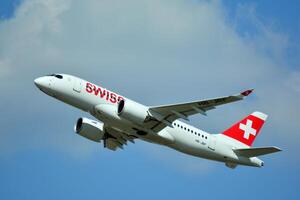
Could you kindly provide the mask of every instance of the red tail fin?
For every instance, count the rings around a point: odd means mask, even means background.
[[[242,120],[223,132],[223,134],[234,139],[239,141],[249,146],[251,146],[254,141],[267,118],[267,115],[263,113],[259,112],[255,112],[253,113]]]

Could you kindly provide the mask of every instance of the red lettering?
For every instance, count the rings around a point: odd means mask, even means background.
[[[101,93],[101,88],[98,88],[94,87],[94,90],[95,96],[98,96],[99,92]]]
[[[104,90],[100,87],[98,87],[94,86],[94,92],[95,96],[99,96],[97,95],[100,94],[100,97],[103,98],[105,96],[106,92],[105,88]]]
[[[108,101],[110,96],[110,92],[108,91],[107,90],[106,99]]]
[[[103,98],[105,96],[106,92],[105,88],[102,93],[101,91],[100,93],[100,97]]]
[[[86,85],[86,90],[88,93],[92,93],[93,89],[92,90],[93,85],[92,84],[87,82]]]
[[[117,102],[116,95],[117,94],[111,93],[110,103],[111,102],[112,103],[116,103]]]
[[[125,99],[121,96],[116,95],[118,94],[112,93],[111,93],[107,90],[92,84],[92,83],[87,82],[86,85],[86,91],[89,93],[93,93],[94,91],[94,95],[97,96],[99,95],[100,98],[104,98],[105,96],[106,101],[109,101],[114,104],[120,101]]]
[[[121,96],[118,97],[118,102],[122,100],[123,100],[125,99]]]

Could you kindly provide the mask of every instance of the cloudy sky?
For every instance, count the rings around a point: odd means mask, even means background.
[[[0,5],[0,78],[1,82],[0,159],[0,199],[106,199],[145,199],[170,198],[174,199],[203,198],[218,199],[222,198],[267,199],[299,198],[298,185],[299,176],[300,127],[299,122],[300,102],[300,27],[299,14],[300,3],[296,0],[286,1],[234,0],[230,1],[212,0],[10,0],[1,0]],[[273,155],[262,157],[266,166],[262,169],[242,167],[231,170],[221,164],[181,154],[169,149],[140,141],[127,147],[122,151],[112,152],[73,133],[73,126],[77,118],[88,115],[42,94],[33,84],[34,78],[54,72],[66,73],[78,76],[104,86],[125,96],[148,105],[175,103],[232,94],[248,88],[255,88],[255,93],[245,101],[225,106],[210,112],[208,117],[196,116],[191,119],[192,125],[213,133],[220,132],[252,111],[258,110],[269,114],[269,118],[254,146],[276,145],[285,151]]]

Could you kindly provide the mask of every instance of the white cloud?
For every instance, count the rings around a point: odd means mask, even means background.
[[[280,28],[274,19],[266,19],[262,20],[259,15],[256,11],[256,4],[239,4],[236,11],[236,15],[234,19],[233,24],[235,24],[237,30],[241,29],[237,27],[241,24],[245,24],[243,28],[240,32],[244,40],[248,41],[249,44],[253,44],[255,49],[260,53],[271,58],[277,62],[281,62],[286,54],[287,48],[291,45],[289,39],[288,34],[284,33],[285,32],[280,31]]]
[[[299,93],[300,91],[300,72],[293,72],[295,73],[291,73],[289,78],[288,78],[286,83],[289,88],[290,86],[290,89],[294,90],[294,91]]]
[[[209,128],[213,131],[219,131],[244,115],[257,108],[271,115],[269,128],[265,130],[270,133],[262,137],[263,142],[268,140],[279,143],[287,138],[294,148],[298,148],[294,141],[300,137],[295,134],[299,129],[298,122],[299,105],[298,72],[286,66],[285,51],[289,43],[287,35],[274,30],[258,18],[252,8],[244,7],[240,9],[247,9],[255,34],[239,34],[236,29],[239,25],[238,18],[242,15],[237,15],[237,24],[233,25],[227,17],[225,9],[220,1],[150,0],[129,0],[125,2],[121,0],[25,0],[18,9],[14,18],[0,22],[0,77],[3,82],[9,82],[11,87],[1,84],[2,94],[10,94],[2,97],[10,106],[0,107],[7,116],[19,116],[20,124],[27,131],[33,126],[36,118],[41,119],[46,115],[55,122],[61,121],[64,117],[74,117],[74,112],[61,113],[60,120],[57,116],[57,109],[64,109],[65,105],[54,104],[35,89],[31,81],[38,76],[54,72],[74,74],[117,89],[124,95],[149,104],[162,104],[223,95],[250,87],[256,88],[256,95],[247,102],[226,107],[212,113],[211,118],[201,119],[204,128]],[[12,132],[15,137],[21,129],[2,124],[2,135]],[[26,112],[27,121],[20,120],[20,110]],[[59,127],[65,131],[73,125],[67,123]],[[4,143],[13,143],[13,137],[4,137]],[[36,129],[27,137],[36,137],[40,130]],[[49,142],[50,146],[58,145],[63,151],[65,145]],[[48,133],[49,141],[54,141],[56,136]],[[72,144],[65,150],[72,153]],[[2,120],[7,123],[12,117]],[[12,97],[23,101],[11,100]],[[279,134],[283,131],[288,133],[284,135]]]
[[[1,71],[0,75],[0,79],[2,77],[8,76],[6,75],[10,74],[10,61],[6,60],[0,60],[0,73]]]

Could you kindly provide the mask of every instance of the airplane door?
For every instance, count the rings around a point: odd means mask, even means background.
[[[74,77],[74,82],[73,89],[74,91],[80,93],[82,88],[82,83],[81,79],[75,78]]]
[[[214,151],[215,150],[216,142],[216,137],[214,136],[210,136],[208,148]]]

